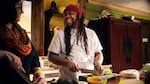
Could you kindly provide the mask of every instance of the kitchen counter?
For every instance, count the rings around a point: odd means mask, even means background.
[[[121,84],[144,84],[144,82],[145,81],[141,80],[136,81],[136,79],[131,78],[133,79],[130,78],[126,79],[128,78],[123,78],[119,76],[117,77],[112,79],[108,79],[106,84],[119,84],[120,81],[121,79],[126,80],[128,80],[129,83],[120,83]],[[50,83],[50,80],[51,82],[54,78],[56,82],[57,79],[58,81],[58,77],[54,77],[57,75],[55,73],[55,75],[50,73],[54,72],[53,73],[58,71],[56,69],[56,71],[46,72],[44,73],[46,74],[50,74],[46,76],[46,80]],[[88,84],[85,80],[84,83],[83,82],[83,81],[80,82],[79,80],[79,84],[84,84]],[[52,76],[53,76],[53,77],[52,78]],[[137,83],[138,82],[140,83]]]
[[[55,79],[56,80],[58,80],[59,76],[59,68],[58,70],[57,66],[50,62],[48,60],[45,56],[44,58],[40,58],[40,61],[42,65],[41,64],[42,68],[41,66],[43,72],[44,72],[46,80],[47,81],[49,82]],[[121,78],[122,77],[118,76],[114,79],[109,79],[107,80],[107,84],[119,84],[119,82]],[[103,65],[104,70],[108,70],[113,67],[111,66],[113,65]],[[87,84],[85,83],[80,83],[83,84]],[[144,83],[140,83],[138,84],[143,84]],[[137,84],[138,83],[135,83],[133,84]]]
[[[120,83],[121,84],[144,84],[144,81],[142,80],[130,79],[125,79],[123,80],[127,80],[127,81],[123,83],[124,82]],[[121,78],[120,77],[116,77],[116,79],[112,80],[109,79],[109,81],[108,79],[106,84],[120,84],[119,83]],[[79,82],[79,84],[80,84],[80,83]]]

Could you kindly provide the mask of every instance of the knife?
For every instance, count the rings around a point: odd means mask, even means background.
[[[82,73],[97,73],[97,71],[95,70],[84,69],[80,69]]]

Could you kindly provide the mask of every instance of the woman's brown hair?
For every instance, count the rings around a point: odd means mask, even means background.
[[[5,24],[8,24],[6,23],[11,22],[12,23],[16,21],[17,16],[16,7],[16,3],[22,0],[3,0],[0,4],[0,9],[1,13],[0,14],[0,26],[5,26]]]

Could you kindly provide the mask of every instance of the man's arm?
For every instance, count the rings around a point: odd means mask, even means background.
[[[102,65],[103,59],[104,59],[103,56],[102,51],[98,52],[95,53],[94,65],[99,65],[97,64]]]
[[[99,74],[103,74],[102,61],[103,63],[103,55],[101,51],[100,52],[96,52],[95,55],[94,63],[95,69],[98,75]]]
[[[55,64],[64,66],[68,64],[69,60],[64,58],[59,57],[58,54],[52,53],[54,52],[49,52],[48,57],[49,61],[53,62]]]
[[[54,52],[49,52],[48,57],[49,61],[53,62],[54,64],[61,65],[67,67],[73,72],[79,71],[79,69],[78,65],[77,65],[73,62],[70,60],[69,60],[66,58],[59,57],[58,54],[52,53]]]

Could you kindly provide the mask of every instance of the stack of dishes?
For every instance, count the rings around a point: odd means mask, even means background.
[[[139,76],[140,74],[138,70],[134,69],[126,69],[128,70],[124,70],[120,72],[120,73],[122,77],[131,78],[137,78],[135,79],[139,80]]]

